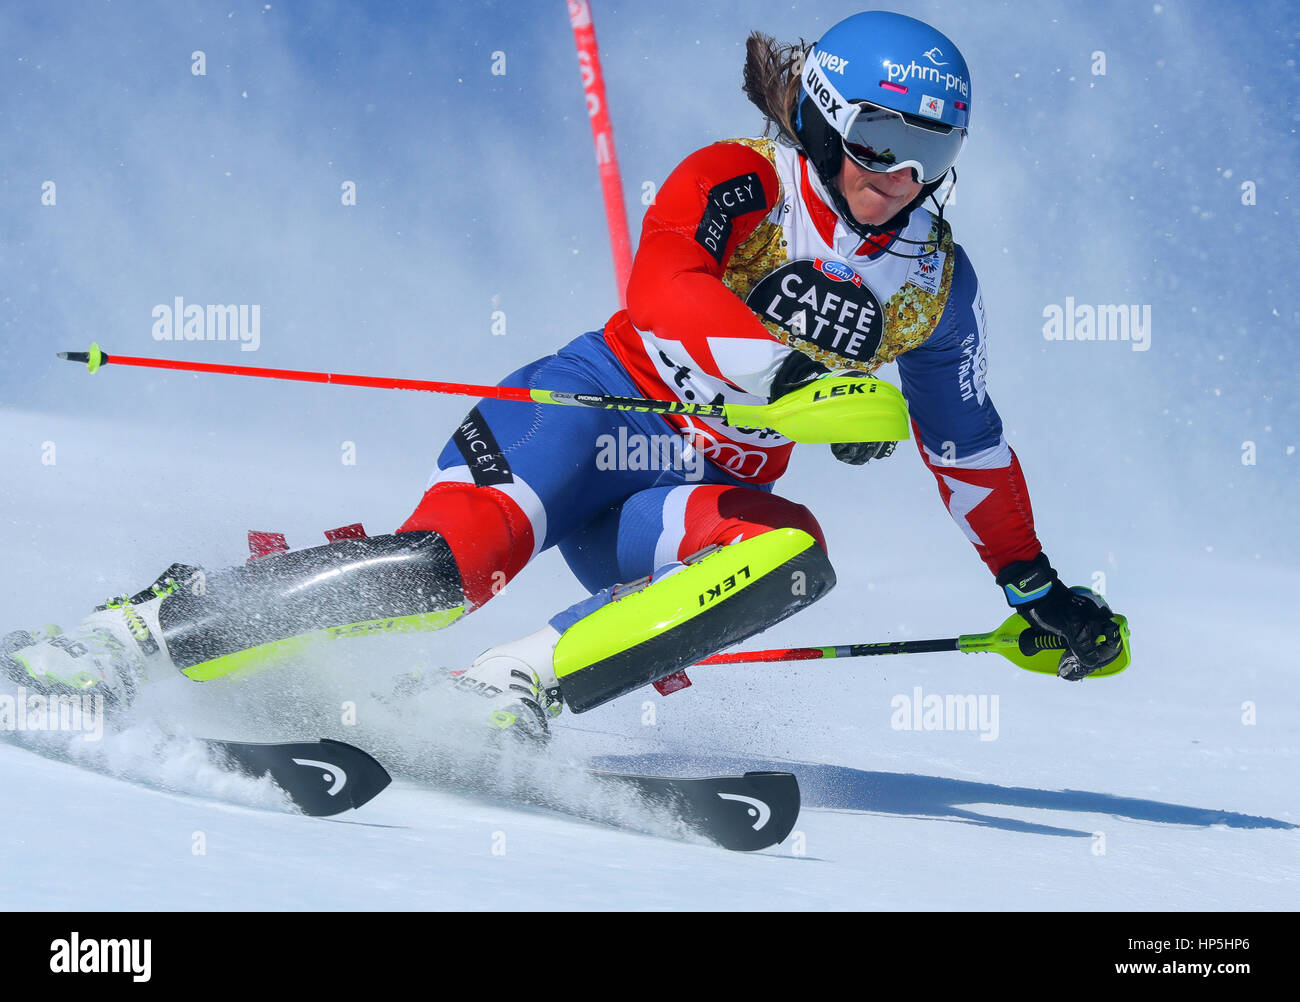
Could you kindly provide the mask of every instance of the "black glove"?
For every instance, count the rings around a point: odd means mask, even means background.
[[[829,373],[829,368],[795,349],[788,354],[773,378],[769,396],[769,403],[774,402],[790,392]]]
[[[881,459],[886,458],[892,454],[897,442],[864,442],[862,443],[836,443],[831,445],[831,451],[837,460],[852,465],[862,465],[873,459]]]
[[[795,349],[790,352],[773,379],[769,402],[774,402],[786,393],[828,374],[831,370]],[[830,446],[836,459],[851,465],[862,465],[873,459],[883,459],[892,454],[897,442],[869,442],[865,443],[837,443]],[[861,373],[847,373],[855,375],[866,375]]]
[[[1018,562],[1003,569],[997,578],[1011,607],[1034,626],[1063,638],[1068,646],[1058,669],[1059,677],[1073,681],[1080,680],[1114,661],[1123,652],[1120,628],[1107,604],[1090,591],[1075,591],[1063,585],[1044,553],[1033,560]]]

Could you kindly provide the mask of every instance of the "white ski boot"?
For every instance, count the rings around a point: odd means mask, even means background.
[[[163,597],[174,591],[186,568],[175,564],[147,589],[135,595],[110,599],[98,608],[71,633],[51,625],[37,632],[17,631],[0,640],[0,673],[7,675],[10,681],[45,695],[102,695],[109,707],[125,707],[133,701],[137,686],[154,664],[171,665],[162,642],[158,611]]]
[[[537,632],[518,640],[495,646],[479,656],[468,669],[448,671],[447,675],[456,692],[484,699],[482,706],[485,722],[505,732],[537,740],[549,738],[548,720],[559,715],[562,705],[553,666],[554,649],[561,635],[548,624]]]

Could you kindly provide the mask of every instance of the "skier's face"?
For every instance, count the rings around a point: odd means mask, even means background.
[[[919,195],[922,185],[914,179],[913,169],[905,168],[889,173],[879,173],[865,170],[846,156],[841,159],[843,165],[838,180],[839,187],[857,221],[864,225],[880,225],[887,221]]]

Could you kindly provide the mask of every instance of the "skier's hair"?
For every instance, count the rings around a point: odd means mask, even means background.
[[[802,39],[796,43],[782,43],[769,35],[755,31],[747,37],[742,89],[746,96],[762,113],[765,119],[764,136],[774,133],[779,140],[790,145],[799,145],[794,126],[795,113],[800,93],[800,80],[806,55],[811,46]]]

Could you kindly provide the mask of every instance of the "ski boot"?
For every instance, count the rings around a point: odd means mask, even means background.
[[[157,614],[162,599],[195,573],[196,569],[175,563],[148,588],[132,596],[118,596],[99,606],[70,634],[52,625],[38,632],[16,631],[0,640],[0,671],[13,682],[47,696],[103,696],[106,707],[119,709],[131,705],[137,686],[154,662],[171,663],[157,638],[162,636]]]
[[[117,631],[95,626],[96,616],[90,616],[74,636],[65,635],[58,627],[50,626],[36,632],[16,631],[6,636],[0,644],[0,671],[13,683],[46,697],[103,697],[105,708],[114,708],[131,703],[136,683],[135,666],[130,662],[125,641]]]
[[[561,713],[562,705],[553,666],[554,649],[560,634],[548,624],[535,633],[518,640],[496,646],[481,654],[468,669],[449,670],[445,673],[453,689],[469,698],[486,700],[482,705],[484,722],[510,735],[541,742],[549,738],[549,720]]]

